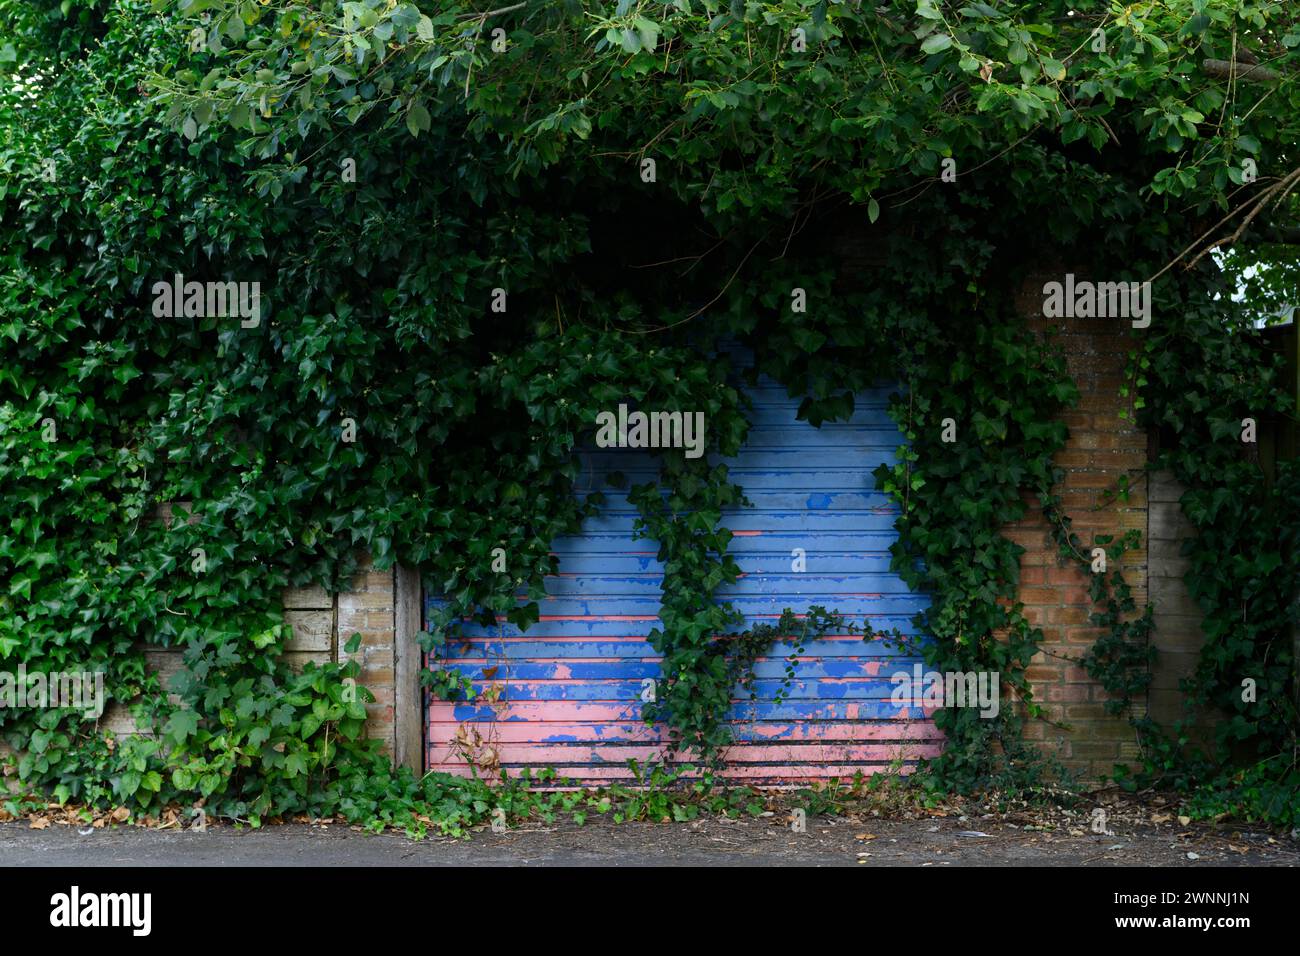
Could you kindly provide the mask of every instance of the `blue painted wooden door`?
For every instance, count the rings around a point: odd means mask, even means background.
[[[608,506],[577,535],[554,541],[559,573],[548,580],[540,621],[523,633],[508,625],[467,627],[468,646],[442,653],[434,666],[457,667],[495,702],[430,702],[426,738],[428,768],[466,774],[468,759],[509,769],[554,767],[559,774],[592,783],[629,779],[627,760],[650,761],[663,752],[664,728],[641,721],[643,680],[660,675],[658,657],[645,638],[658,623],[661,573],[655,542],[632,537],[636,509],[604,482],[608,472],[621,471],[630,485],[655,480],[658,465],[650,454],[634,449],[584,451],[580,492],[605,491]],[[750,622],[775,621],[786,607],[798,613],[820,604],[856,623],[915,634],[911,619],[926,602],[888,569],[896,507],[875,489],[871,473],[880,462],[893,462],[902,437],[886,413],[887,388],[860,394],[852,420],[815,428],[795,418],[799,402],[774,383],[764,381],[749,391],[754,403],[749,441],[729,466],[754,506],[725,514],[723,524],[736,532],[731,547],[744,576],[719,596],[734,603]],[[923,712],[891,701],[891,674],[910,670],[918,659],[855,634],[829,634],[807,644],[785,700],[777,700],[791,646],[777,643],[756,665],[755,700],[739,693],[730,713],[736,743],[728,750],[726,775],[753,784],[777,784],[871,773],[938,752],[941,735]],[[796,550],[802,548],[806,570],[796,571]]]

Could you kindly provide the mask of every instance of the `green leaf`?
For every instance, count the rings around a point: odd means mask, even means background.
[[[946,34],[933,34],[927,38],[921,45],[921,49],[928,54],[933,54],[941,52],[948,49],[952,46],[952,38]]]
[[[1066,76],[1066,66],[1058,60],[1048,57],[1040,59],[1043,69],[1047,76],[1054,80],[1059,81],[1064,80]]]
[[[406,116],[406,125],[412,136],[418,136],[421,131],[428,131],[431,127],[431,117],[426,107],[419,100],[413,100],[408,108]]]
[[[164,736],[178,745],[182,744],[197,731],[199,715],[192,710],[184,709],[179,709],[170,716],[164,727]]]

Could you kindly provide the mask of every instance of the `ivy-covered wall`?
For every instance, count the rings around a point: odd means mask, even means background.
[[[1028,277],[1018,304],[1030,327],[1043,337],[1054,324],[1060,331],[1045,348],[1060,348],[1079,393],[1079,403],[1060,417],[1070,430],[1065,446],[1052,460],[1062,471],[1061,500],[1073,521],[1073,529],[1087,545],[1134,530],[1142,535],[1137,547],[1128,550],[1118,565],[1139,606],[1146,604],[1148,500],[1144,470],[1147,454],[1146,433],[1132,421],[1132,401],[1122,396],[1125,365],[1132,345],[1127,320],[1070,318],[1058,324],[1042,317],[1042,283],[1061,278],[1062,271]],[[1026,738],[1044,743],[1068,767],[1095,781],[1111,772],[1115,763],[1134,761],[1139,755],[1134,731],[1125,718],[1105,712],[1108,693],[1078,662],[1105,631],[1091,622],[1094,609],[1087,581],[1073,562],[1063,561],[1042,511],[1032,508],[1007,534],[1023,548],[1020,597],[1029,621],[1043,630],[1044,640],[1028,671],[1047,719],[1026,724]],[[1128,485],[1126,500],[1115,494],[1123,479]]]
[[[285,589],[282,600],[284,624],[292,629],[292,636],[286,643],[283,657],[295,671],[300,671],[310,662],[318,664],[354,660],[361,666],[356,682],[370,691],[374,699],[362,700],[366,708],[366,736],[380,741],[384,750],[398,762],[418,757],[418,749],[411,755],[398,741],[400,735],[418,729],[420,695],[416,693],[399,696],[398,685],[398,576],[409,573],[399,567],[378,571],[367,553],[362,552],[359,559],[360,567],[345,589],[333,595],[318,586]],[[158,674],[165,687],[169,687],[182,667],[182,648],[144,648],[145,657],[151,669]],[[112,701],[107,705],[101,722],[104,729],[118,735],[139,733],[128,704]],[[403,622],[409,653],[418,654],[413,633],[418,617],[409,625]],[[347,652],[348,640],[359,633],[361,640],[355,652]]]
[[[1029,327],[1040,336],[1044,349],[1059,350],[1079,391],[1079,402],[1059,418],[1069,429],[1069,440],[1052,462],[1063,471],[1061,498],[1083,540],[1137,530],[1141,544],[1128,550],[1119,565],[1139,607],[1154,601],[1153,645],[1157,652],[1148,693],[1130,707],[1166,724],[1184,716],[1180,682],[1193,674],[1204,642],[1200,613],[1183,579],[1189,565],[1181,549],[1194,530],[1178,505],[1184,489],[1168,472],[1145,473],[1148,435],[1133,423],[1133,403],[1123,396],[1124,369],[1131,343],[1122,320],[1076,318],[1055,322],[1042,317],[1040,287],[1058,273],[1045,272],[1027,277],[1018,306]],[[355,661],[361,666],[357,681],[374,695],[366,702],[366,736],[378,740],[393,762],[421,770],[424,694],[417,681],[421,652],[416,641],[421,624],[418,575],[399,566],[379,571],[366,552],[359,552],[359,568],[345,589],[333,595],[320,587],[288,588],[283,595],[284,623],[293,629],[283,656],[296,671],[308,663]],[[1062,558],[1044,515],[1029,502],[1025,519],[1005,528],[1007,537],[1022,547],[1020,596],[1028,621],[1043,631],[1044,641],[1027,674],[1046,719],[1027,721],[1023,735],[1089,782],[1104,779],[1118,763],[1136,763],[1141,751],[1127,717],[1106,713],[1107,691],[1084,670],[1079,658],[1104,632],[1089,620],[1096,609],[1076,565]],[[145,658],[167,687],[182,667],[180,649],[147,648]],[[111,701],[102,720],[104,729],[120,735],[138,732],[126,705]],[[852,270],[870,267],[862,244],[843,238],[845,281],[853,285]],[[362,639],[351,655],[345,646],[354,634]],[[158,517],[169,523],[172,509],[163,505]]]
[[[864,385],[890,375],[904,385],[888,409],[910,446],[864,479],[899,505],[892,569],[934,598],[916,627],[935,636],[926,659],[938,670],[993,672],[1028,705],[1028,722],[951,706],[935,715],[951,744],[928,781],[937,788],[1034,788],[1047,779],[1021,745],[1021,724],[1043,728],[1026,666],[1044,667],[1048,750],[1096,772],[1125,737],[1097,739],[1109,701],[1082,673],[1143,706],[1150,686],[1139,492],[1121,484],[1142,443],[1120,403],[1132,394],[1137,420],[1169,435],[1160,459],[1188,488],[1182,509],[1197,530],[1188,571],[1208,639],[1188,701],[1221,712],[1213,753],[1185,748],[1182,730],[1138,724],[1151,760],[1127,785],[1216,795],[1193,812],[1300,823],[1292,630],[1300,619],[1300,464],[1265,475],[1243,424],[1295,411],[1295,397],[1253,326],[1295,303],[1300,33],[1292,4],[1186,0],[1122,9],[1063,0],[990,6],[907,0],[861,5],[808,0],[523,4],[484,12],[469,2],[266,3],[0,0],[0,261],[0,514],[0,657],[43,672],[95,673],[157,736],[118,744],[71,708],[17,708],[0,715],[6,742],[25,751],[11,769],[38,798],[153,811],[182,801],[240,821],[339,812],[352,822],[482,820],[493,803],[460,782],[392,773],[361,732],[368,717],[402,758],[412,655],[402,653],[410,590],[365,581],[352,660],[296,672],[282,660],[281,590],[310,583],[349,592],[358,548],[419,569],[454,602],[427,645],[449,642],[467,614],[532,625],[554,564],[547,544],[604,506],[575,502],[573,457],[601,413],[630,398],[648,410],[699,409],[709,417],[709,452],[731,455],[747,436],[743,404],[701,342],[732,338],[756,350],[760,370],[798,395],[807,422],[843,421]],[[730,688],[780,633],[759,629],[726,641],[739,616],[714,598],[741,573],[714,518],[745,494],[725,470],[673,454],[653,481],[629,489],[648,536],[663,544],[662,625],[651,633],[666,674],[650,715],[713,755],[730,744],[722,716]],[[1066,330],[1061,360],[1024,328],[1014,293],[1053,254],[1097,280],[1151,281],[1150,324],[1121,343]],[[225,306],[168,309],[153,290],[176,275],[266,298],[238,322]],[[142,647],[187,648],[177,707],[150,674]],[[852,220],[870,266],[835,270],[824,243],[836,220]],[[191,500],[194,522],[150,522],[159,502]],[[1101,534],[1129,579],[1088,566]],[[454,700],[464,682],[437,668],[428,689]],[[359,676],[378,692],[370,710],[350,696]],[[1012,523],[1042,563],[1024,566]]]
[[[1188,567],[1181,545],[1194,531],[1177,504],[1184,488],[1165,471],[1146,476],[1148,433],[1134,423],[1132,401],[1124,396],[1125,367],[1132,342],[1123,319],[1044,319],[1041,286],[1064,271],[1050,270],[1027,276],[1016,306],[1045,349],[1061,353],[1080,396],[1076,405],[1059,416],[1070,436],[1052,463],[1062,470],[1061,501],[1084,542],[1139,532],[1138,544],[1125,552],[1119,566],[1138,606],[1155,601],[1152,643],[1157,650],[1149,692],[1131,705],[1129,713],[1149,712],[1157,721],[1172,722],[1182,716],[1183,696],[1178,683],[1194,671],[1204,641],[1199,613],[1183,579]],[[1142,754],[1128,717],[1106,712],[1107,692],[1082,666],[1081,657],[1105,632],[1090,620],[1096,609],[1077,565],[1063,558],[1044,514],[1027,499],[1026,518],[1004,529],[1009,540],[1022,547],[1020,596],[1028,622],[1043,630],[1044,640],[1027,673],[1045,718],[1026,722],[1024,735],[1086,781],[1101,781],[1117,763],[1133,764]],[[358,680],[375,698],[366,702],[366,736],[379,741],[395,763],[421,770],[424,693],[418,682],[421,652],[415,640],[422,625],[418,575],[402,567],[376,570],[368,553],[359,552],[359,567],[344,590],[332,595],[321,587],[289,588],[283,594],[284,622],[294,630],[284,656],[297,671],[308,662],[358,662]],[[839,239],[841,283],[853,288],[857,273],[871,268],[877,252],[850,232]],[[181,667],[179,650],[150,648],[145,657],[167,685]],[[120,734],[136,730],[125,705],[112,703],[104,715],[104,728]],[[345,646],[355,633],[362,638],[351,655]],[[159,517],[169,521],[171,509],[164,507]]]

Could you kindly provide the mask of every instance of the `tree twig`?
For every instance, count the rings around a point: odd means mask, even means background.
[[[1213,77],[1258,82],[1275,83],[1281,78],[1278,72],[1262,66],[1243,63],[1239,61],[1233,61],[1214,59],[1207,59],[1202,61],[1201,68],[1204,73]]]
[[[470,13],[460,15],[459,19],[465,20],[472,19],[486,20],[487,18],[503,14],[523,8],[528,5],[526,1],[509,6],[479,13]]]

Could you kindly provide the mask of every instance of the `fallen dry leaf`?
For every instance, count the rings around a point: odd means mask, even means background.
[[[29,823],[30,828],[36,830],[44,830],[50,826],[50,822],[47,818],[41,817],[31,817]]]

